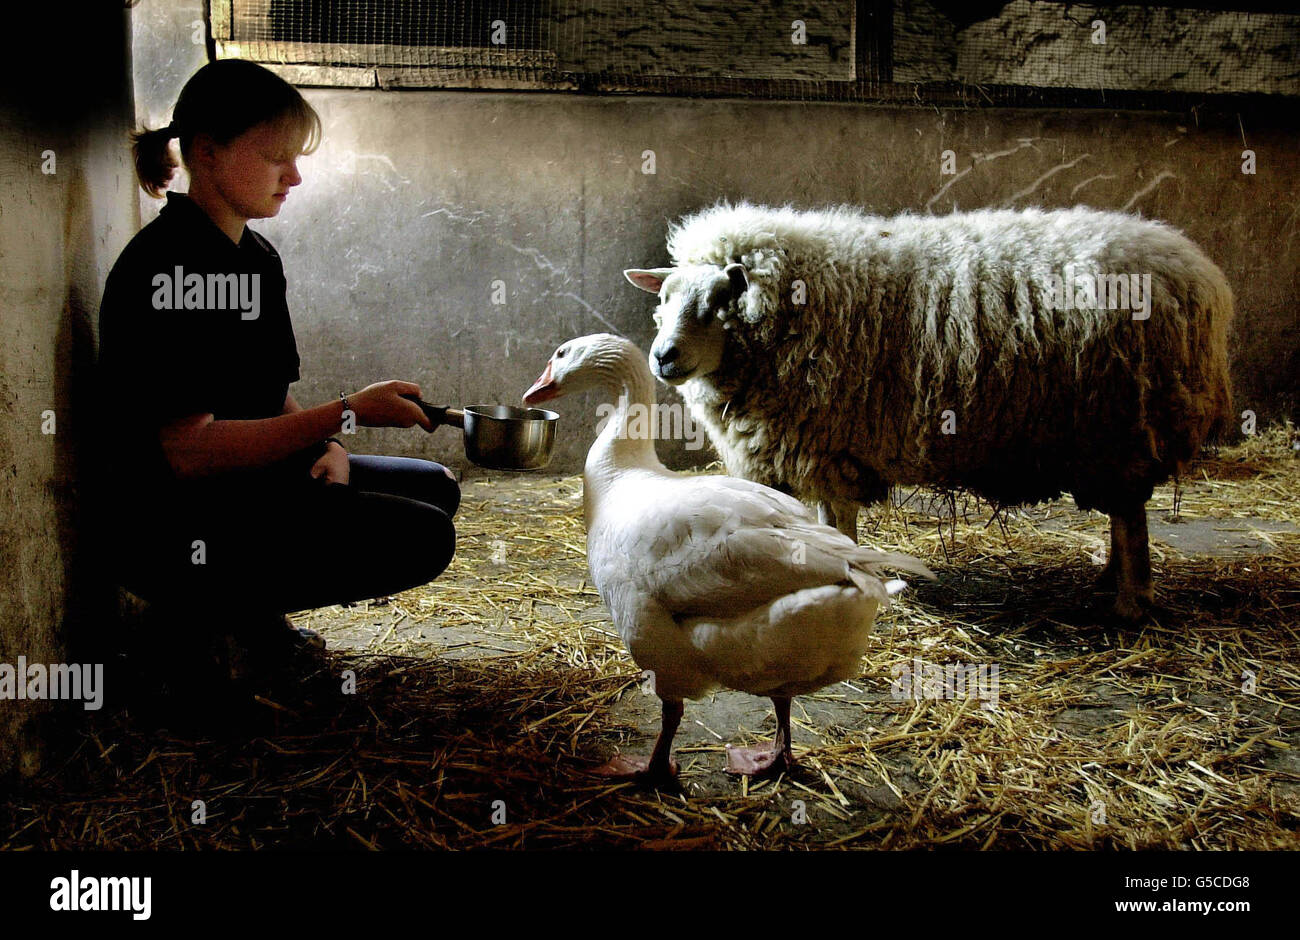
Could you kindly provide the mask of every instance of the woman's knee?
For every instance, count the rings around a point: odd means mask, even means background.
[[[438,468],[442,480],[437,481],[438,490],[435,494],[435,504],[443,509],[449,517],[455,515],[459,507],[461,496],[459,483],[447,468],[439,464],[435,464]]]
[[[429,506],[422,515],[424,519],[421,530],[421,543],[426,549],[418,553],[417,575],[422,579],[419,583],[425,583],[438,577],[449,565],[455,554],[456,542],[456,531],[450,515],[436,506]]]
[[[370,526],[373,540],[389,547],[386,562],[394,574],[409,588],[432,581],[446,569],[454,556],[456,544],[455,526],[449,515],[437,506],[406,498],[367,494],[365,502],[372,513]]]
[[[412,484],[420,489],[416,498],[440,508],[449,517],[454,516],[459,506],[461,495],[459,483],[448,467],[434,461],[421,460],[415,462],[422,466],[413,474]]]
[[[404,497],[439,507],[449,516],[454,516],[460,504],[460,486],[447,467],[437,462],[422,459],[365,455],[353,455],[350,459],[353,487],[363,491]]]

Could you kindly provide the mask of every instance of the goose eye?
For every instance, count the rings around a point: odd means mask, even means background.
[[[563,358],[567,353],[567,348],[560,348],[556,354],[556,358]]]

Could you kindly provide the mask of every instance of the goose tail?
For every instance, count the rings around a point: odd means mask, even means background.
[[[902,553],[882,552],[870,549],[860,548],[854,552],[848,562],[848,576],[861,591],[882,601],[898,594],[908,586],[906,581],[899,578],[881,580],[884,570],[913,574],[931,580],[937,580],[937,576],[919,559]]]

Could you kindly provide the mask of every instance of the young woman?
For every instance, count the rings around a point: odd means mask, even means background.
[[[295,160],[316,148],[321,130],[318,116],[294,88],[258,64],[223,59],[204,66],[184,85],[170,127],[133,134],[136,170],[142,188],[157,198],[176,169],[168,144],[175,137],[191,180],[188,194],[169,192],[162,212],[129,242],[108,277],[100,313],[102,403],[114,516],[111,556],[120,583],[138,595],[245,638],[250,644],[321,645],[311,631],[293,631],[283,615],[290,611],[393,593],[434,579],[453,558],[459,487],[448,469],[431,461],[349,454],[336,435],[352,426],[431,428],[422,410],[403,395],[419,395],[417,383],[383,381],[311,408],[301,407],[287,389],[299,378],[299,359],[286,302],[282,264],[272,245],[245,225],[251,219],[275,217],[301,179]]]

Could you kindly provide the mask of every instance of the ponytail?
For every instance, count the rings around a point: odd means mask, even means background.
[[[137,177],[142,188],[152,197],[161,198],[178,165],[169,145],[171,138],[177,135],[171,125],[162,129],[140,131],[131,134],[133,158]]]

